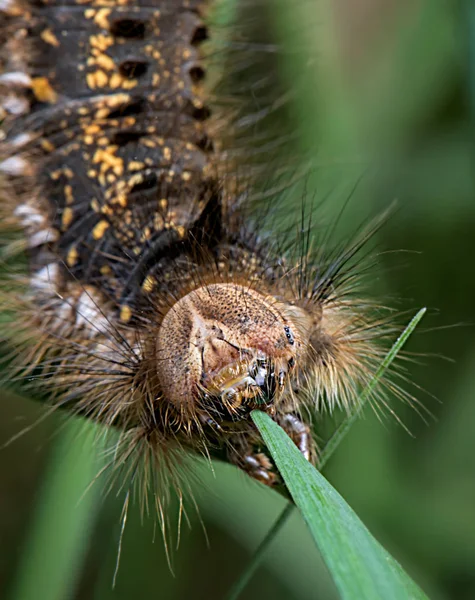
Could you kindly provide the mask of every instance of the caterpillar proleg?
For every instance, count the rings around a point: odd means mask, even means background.
[[[14,0],[0,4],[3,17],[0,89],[4,124],[0,168],[12,193],[4,211],[8,222],[22,231],[15,246],[28,254],[28,278],[14,280],[3,294],[18,316],[8,342],[16,348],[13,366],[18,376],[43,386],[56,405],[120,431],[120,443],[114,453],[114,464],[146,460],[157,471],[177,477],[183,449],[209,456],[218,453],[266,485],[280,485],[280,479],[249,416],[253,409],[265,410],[285,429],[307,459],[314,462],[318,455],[307,413],[317,410],[349,409],[374,374],[385,352],[380,342],[395,331],[391,314],[359,294],[360,278],[355,256],[382,221],[377,220],[359,232],[348,246],[328,247],[312,235],[311,215],[298,218],[293,243],[286,245],[261,233],[258,219],[250,222],[246,213],[257,175],[266,168],[273,151],[270,141],[256,133],[252,144],[263,147],[256,162],[232,144],[241,134],[245,118],[232,102],[223,107],[205,85],[209,59],[202,47],[214,38],[206,19],[213,3],[200,0],[70,0],[39,0],[26,4]],[[254,124],[267,119],[270,107],[247,118]],[[260,211],[268,213],[270,200],[264,200]]]

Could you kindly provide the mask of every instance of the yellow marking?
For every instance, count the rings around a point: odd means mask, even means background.
[[[123,88],[128,89],[132,89],[138,85],[138,81],[135,79],[125,79],[122,85]]]
[[[100,132],[101,130],[101,128],[96,124],[94,123],[89,125],[84,128],[84,133],[90,135],[92,135]]]
[[[83,115],[87,115],[89,112],[89,108],[87,107],[80,107],[78,110],[78,114]]]
[[[124,208],[127,206],[127,197],[125,194],[121,193],[122,194],[118,194],[112,199],[111,203],[113,204],[117,204]]]
[[[191,173],[189,171],[185,171],[182,173],[182,177],[183,181],[189,181],[191,178]]]
[[[103,34],[98,34],[90,36],[89,41],[92,48],[99,50],[103,52],[113,45],[114,41],[112,36]]]
[[[153,276],[149,275],[145,278],[145,279],[142,285],[142,289],[143,291],[148,293],[152,291],[156,285],[157,281]]]
[[[73,219],[73,212],[72,208],[68,207],[67,207],[63,210],[62,219],[62,227],[63,231],[67,230]]]
[[[66,262],[69,267],[73,267],[76,263],[78,258],[78,253],[77,249],[74,246],[69,249],[66,259]]]
[[[120,320],[126,323],[130,320],[132,316],[132,312],[129,306],[125,305],[124,304],[121,308],[120,313]]]
[[[112,169],[114,173],[118,176],[122,175],[124,170],[124,166],[123,159],[114,155],[118,148],[118,145],[111,145],[104,149],[98,149],[95,153],[93,159],[93,164],[100,164],[100,171],[103,175],[108,169]]]
[[[154,73],[152,77],[152,85],[158,87],[160,83],[160,76],[158,73]]]
[[[34,94],[38,101],[42,102],[55,103],[57,100],[57,94],[52,87],[50,83],[46,77],[37,77],[32,79],[32,89]]]
[[[191,51],[187,48],[183,51],[182,55],[183,59],[187,60],[188,59],[191,57]]]
[[[184,238],[186,234],[186,230],[185,227],[180,225],[175,227],[175,230],[179,236],[179,237],[183,239]]]
[[[87,86],[91,89],[95,89],[96,85],[95,80],[95,74],[93,73],[88,73],[86,76],[86,80]]]
[[[111,109],[119,107],[122,104],[126,104],[130,99],[130,94],[122,94],[118,93],[108,97],[99,105],[99,108],[95,115],[95,119],[102,119],[109,116]],[[112,126],[112,120],[111,123]]]
[[[106,146],[108,145],[110,141],[108,137],[104,136],[102,136],[97,140],[97,144],[101,146]]]
[[[97,25],[103,29],[108,29],[109,27],[109,22],[108,18],[111,12],[111,9],[107,8],[103,8],[103,9],[98,10],[96,16],[94,17],[94,21]]]
[[[159,200],[159,207],[163,210],[167,210],[168,206],[168,200],[165,198],[163,198]]]
[[[41,146],[44,150],[48,152],[52,152],[55,149],[54,146],[49,140],[44,139],[42,140],[41,141]]]
[[[171,151],[169,147],[164,147],[163,150],[163,155],[165,159],[165,160],[170,161],[171,159]]]
[[[60,43],[57,38],[51,30],[52,29],[46,28],[48,29],[43,30],[40,35],[41,39],[46,43],[55,47],[59,47]]]
[[[96,178],[97,174],[97,171],[94,169],[89,169],[87,173],[90,178]]]
[[[123,78],[120,74],[116,73],[115,73],[111,75],[111,76],[109,84],[112,89],[115,89],[121,86],[123,82]]]
[[[111,109],[107,108],[102,108],[98,110],[95,115],[95,118],[100,119],[102,119],[107,118],[107,117],[111,111]]]
[[[106,276],[111,274],[112,272],[112,270],[109,265],[103,265],[100,269],[101,274]]]
[[[107,205],[103,205],[101,208],[101,213],[108,215],[113,215],[113,211],[114,212],[111,206]]]
[[[111,71],[115,69],[116,67],[114,62],[112,58],[106,54],[102,53],[95,58],[94,62],[100,67],[105,70]]]
[[[97,11],[94,9],[87,9],[84,11],[84,15],[86,19],[90,19],[93,18]]]
[[[83,139],[85,144],[87,145],[91,145],[94,143],[94,139],[92,135],[85,135]]]
[[[129,178],[127,184],[128,182],[129,189],[132,189],[136,184],[140,184],[144,181],[144,177],[143,174],[136,173]]]
[[[128,170],[132,171],[136,171],[141,170],[145,168],[145,164],[143,162],[135,161],[131,161],[128,166]]]
[[[57,181],[60,177],[62,173],[62,170],[60,169],[52,172],[51,171],[50,177],[53,181]]]
[[[136,118],[132,116],[129,116],[124,118],[123,124],[127,126],[131,126],[135,125],[136,121]]]
[[[109,79],[106,73],[99,69],[96,72],[90,73],[86,75],[86,80],[87,84],[91,89],[95,89],[97,87],[102,88],[107,86]]]
[[[100,220],[94,227],[92,231],[92,235],[95,240],[98,240],[102,238],[106,230],[109,228],[110,224],[105,220]]]
[[[98,200],[95,198],[93,198],[90,203],[90,206],[94,212],[99,212],[100,210],[100,206]]]
[[[68,184],[64,186],[64,193],[66,201],[66,204],[70,205],[71,203],[72,205],[74,200],[72,186]]]
[[[141,143],[147,147],[151,148],[155,148],[156,146],[156,145],[155,141],[150,139],[145,138],[141,138]]]

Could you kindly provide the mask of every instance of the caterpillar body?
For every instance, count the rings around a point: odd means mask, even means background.
[[[308,408],[348,408],[374,374],[383,353],[378,340],[393,332],[392,321],[359,294],[353,257],[375,228],[370,226],[345,248],[314,248],[311,231],[300,232],[294,246],[282,254],[279,244],[265,238],[243,216],[243,204],[253,186],[246,177],[243,186],[223,149],[224,139],[232,139],[234,123],[231,114],[219,113],[204,85],[207,67],[201,44],[213,36],[205,21],[209,4],[200,0],[159,0],[148,4],[140,0],[39,0],[27,4],[5,0],[0,5],[3,14],[0,89],[4,121],[1,170],[5,174],[11,200],[5,203],[5,220],[19,226],[29,265],[28,280],[15,280],[3,296],[19,313],[8,342],[16,346],[19,375],[44,385],[57,405],[120,431],[120,441],[114,452],[114,464],[147,462],[159,480],[166,473],[176,478],[183,448],[206,455],[218,453],[267,485],[279,485],[280,479],[249,416],[256,407],[269,413],[288,433],[308,459],[315,462],[317,454],[307,416]],[[10,287],[16,283],[27,284],[21,294]]]

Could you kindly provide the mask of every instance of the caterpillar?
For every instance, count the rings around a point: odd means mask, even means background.
[[[259,220],[273,211],[271,196],[261,204],[253,220],[248,217],[254,191],[273,154],[257,135],[252,142],[263,147],[255,165],[239,147],[243,124],[241,107],[220,105],[206,84],[208,61],[204,48],[214,36],[206,21],[212,4],[203,0],[69,0],[36,0],[29,3],[7,0],[0,3],[2,13],[0,99],[3,122],[0,170],[7,186],[3,225],[20,231],[8,251],[27,253],[28,277],[12,277],[1,296],[17,315],[6,337],[14,349],[13,378],[32,381],[47,392],[53,404],[119,432],[119,441],[114,443],[112,465],[134,474],[145,464],[147,483],[168,478],[183,487],[183,451],[224,458],[268,486],[279,486],[282,482],[249,416],[253,409],[264,410],[283,427],[309,461],[318,460],[309,414],[316,410],[349,409],[374,374],[384,354],[384,340],[396,330],[392,316],[360,293],[357,254],[381,223],[377,220],[362,230],[346,246],[322,246],[312,231],[311,214],[303,212],[291,245],[262,234]],[[253,125],[268,114],[264,110],[250,118]]]

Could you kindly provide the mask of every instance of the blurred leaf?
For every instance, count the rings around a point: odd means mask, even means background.
[[[36,510],[10,596],[11,600],[61,600],[74,597],[75,586],[83,565],[83,561],[95,519],[97,506],[100,499],[100,486],[94,486],[84,494],[98,470],[97,455],[97,446],[88,442],[88,435],[93,435],[95,427],[76,418],[66,424],[59,437],[53,451],[40,495],[37,502]]]

